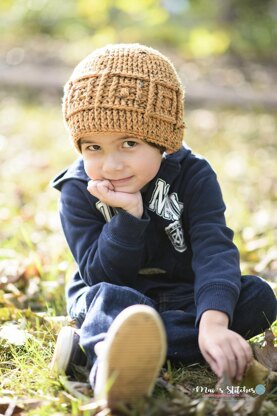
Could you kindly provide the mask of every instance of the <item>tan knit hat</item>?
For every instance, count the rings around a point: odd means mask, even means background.
[[[179,78],[171,62],[157,50],[138,44],[114,44],[94,51],[77,65],[65,87],[63,103],[63,113],[75,145],[79,151],[79,138],[103,132],[123,133],[175,151],[181,147],[184,133],[184,91]]]

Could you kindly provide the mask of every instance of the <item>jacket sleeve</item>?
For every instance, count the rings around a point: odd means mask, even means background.
[[[233,318],[233,312],[240,293],[241,283],[241,274],[239,264],[239,254],[237,249],[233,242],[233,232],[226,225],[224,213],[225,207],[219,185],[215,174],[209,165],[205,160],[201,160],[194,175],[189,185],[188,206],[188,216],[189,232],[193,256],[192,259],[192,267],[195,274],[195,301],[197,310],[196,325],[198,325],[203,312],[210,309],[217,310],[224,312],[229,316],[229,326]]]
[[[122,210],[106,223],[103,216],[94,204],[99,200],[90,195],[86,188],[86,184],[77,180],[69,180],[64,183],[61,190],[60,211],[60,215],[63,229],[68,245],[79,268],[80,275],[87,286],[91,286],[103,281],[120,285],[133,286],[140,268],[143,260],[145,232],[150,219],[146,213],[143,218],[139,219]]]

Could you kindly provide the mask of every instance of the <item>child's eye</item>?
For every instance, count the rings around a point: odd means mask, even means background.
[[[122,147],[125,148],[131,148],[136,146],[137,144],[138,143],[132,140],[126,140],[125,142],[124,140]]]
[[[89,145],[87,148],[87,150],[95,152],[96,151],[100,150],[100,146],[95,144],[91,144],[93,145]]]

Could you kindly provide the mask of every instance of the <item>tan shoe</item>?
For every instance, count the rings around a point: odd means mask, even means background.
[[[113,407],[117,402],[122,401],[128,403],[135,403],[138,399],[151,395],[158,375],[166,357],[166,336],[164,327],[161,319],[158,313],[151,307],[144,305],[135,305],[127,308],[120,313],[113,322],[107,334],[104,342],[97,347],[97,352],[99,361],[96,378],[94,393],[96,399],[102,399],[106,400],[109,407]]]

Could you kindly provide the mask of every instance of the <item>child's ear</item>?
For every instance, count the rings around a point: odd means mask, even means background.
[[[169,154],[175,153],[174,152],[174,150],[170,149],[166,149],[166,153]]]

